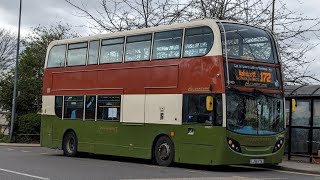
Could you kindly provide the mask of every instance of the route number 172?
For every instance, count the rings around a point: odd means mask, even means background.
[[[271,73],[267,72],[261,72],[260,75],[260,82],[269,83],[271,82]]]

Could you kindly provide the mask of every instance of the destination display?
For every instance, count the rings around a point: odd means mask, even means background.
[[[229,63],[229,71],[230,85],[243,86],[250,87],[271,88],[277,89],[280,88],[280,83],[277,71],[278,70],[274,67],[269,67],[257,65],[240,64],[234,63]]]

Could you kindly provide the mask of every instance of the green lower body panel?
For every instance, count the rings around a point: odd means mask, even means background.
[[[171,125],[149,124],[133,124],[105,121],[62,120],[55,116],[43,115],[41,125],[41,146],[45,147],[61,149],[64,135],[67,131],[74,131],[78,140],[78,151],[83,152],[120,156],[141,158],[148,159],[152,158],[152,148],[157,138],[162,135],[168,135],[174,143],[175,156],[175,162],[210,165],[243,164],[249,164],[251,159],[263,159],[264,164],[275,164],[281,162],[283,153],[284,145],[278,152],[272,152],[275,144],[279,137],[284,137],[283,133],[271,136],[248,136],[232,133],[228,131],[223,127],[192,125]],[[240,143],[242,152],[240,153],[236,152],[230,148],[227,142],[227,137],[234,139]],[[259,142],[252,146],[252,141]],[[170,134],[174,134],[171,138]]]

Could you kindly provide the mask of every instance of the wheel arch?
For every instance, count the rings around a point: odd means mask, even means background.
[[[61,149],[62,149],[64,141],[64,139],[67,133],[72,132],[75,134],[77,141],[78,139],[77,135],[74,129],[70,128],[69,128],[65,130],[62,137],[61,145]]]
[[[165,132],[161,132],[163,133],[160,133],[153,139],[151,151],[151,158],[153,161],[154,157],[154,150],[156,143],[160,137],[165,136],[167,136],[171,141],[173,145],[174,153],[175,151],[175,146],[173,138],[167,133]],[[175,157],[175,154],[174,155]]]

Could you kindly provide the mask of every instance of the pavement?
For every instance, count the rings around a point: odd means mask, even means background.
[[[244,166],[242,167],[248,168],[265,169],[265,170],[269,169],[270,170],[274,170],[280,172],[286,171],[287,172],[302,173],[307,174],[311,174],[320,175],[320,159],[318,164],[311,163],[295,160],[288,161],[284,156],[283,162],[278,165],[279,166],[265,167],[250,167]],[[40,144],[32,144],[12,143],[0,143],[0,146],[13,148],[15,147],[20,148],[24,148],[40,147]]]
[[[283,162],[279,164],[280,165],[272,168],[277,169],[278,169],[282,170],[298,172],[314,174],[319,174],[320,176],[320,160],[319,158],[319,163],[317,164],[312,163],[302,162],[291,160],[292,161],[284,160],[283,161]]]
[[[19,143],[0,143],[0,146],[4,146],[17,147],[40,147],[40,144],[33,144]]]

